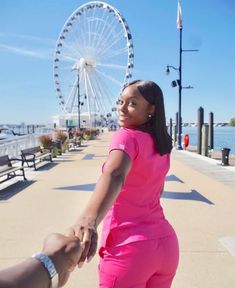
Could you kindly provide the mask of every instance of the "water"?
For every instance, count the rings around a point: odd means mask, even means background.
[[[10,131],[12,131],[17,135],[38,134],[36,135],[47,134],[51,133],[55,130],[53,128],[48,126],[42,125],[7,125],[0,124],[0,128],[6,128],[10,130],[8,133],[11,134],[12,132]]]
[[[231,149],[230,154],[231,154],[235,155],[235,127],[226,126],[224,127],[214,127],[214,150],[219,151],[223,148],[229,148]],[[43,125],[37,125],[33,127],[28,128],[28,126],[22,126],[20,125],[16,127],[9,127],[15,132],[21,134],[26,134],[31,133],[34,131],[36,135],[41,134],[47,134],[52,132],[53,130],[52,128],[46,127]],[[182,130],[183,134],[189,134],[190,140],[190,145],[197,146],[197,127],[182,127]]]
[[[229,148],[231,149],[230,154],[234,154],[235,156],[235,127],[214,127],[214,150],[217,151],[221,151],[222,148]],[[183,133],[184,134],[189,134],[190,140],[190,145],[196,146],[197,144],[197,127],[182,127]]]

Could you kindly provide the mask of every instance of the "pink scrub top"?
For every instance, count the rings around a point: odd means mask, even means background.
[[[170,163],[170,155],[166,154],[162,156],[156,151],[155,145],[151,135],[142,131],[122,128],[113,134],[109,149],[109,153],[113,150],[121,150],[129,156],[132,162],[131,169],[119,194],[115,202],[108,212],[103,222],[103,230],[102,234],[101,247],[114,246],[118,246],[138,241],[155,239],[172,235],[174,232],[173,228],[165,218],[160,202],[160,194],[164,185],[166,175],[169,169]],[[105,171],[105,163],[102,170]]]

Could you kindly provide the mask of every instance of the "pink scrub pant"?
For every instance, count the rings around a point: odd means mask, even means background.
[[[171,284],[175,275],[179,259],[179,250],[178,241],[176,235],[172,235],[170,236],[153,240],[146,240],[132,243],[117,247],[108,247],[100,249],[100,255],[101,257],[99,267],[99,287],[106,288],[167,288],[171,287]]]

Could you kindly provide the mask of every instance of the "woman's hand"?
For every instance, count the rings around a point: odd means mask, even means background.
[[[87,217],[82,217],[78,219],[78,221],[74,225],[68,228],[65,234],[67,236],[75,236],[80,239],[81,243],[85,243],[85,247],[78,263],[78,267],[81,268],[83,265],[86,259],[89,263],[94,256],[96,252],[97,248],[98,235],[97,230],[95,225],[95,221]]]

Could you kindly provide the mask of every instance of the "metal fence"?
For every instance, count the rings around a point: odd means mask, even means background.
[[[11,139],[1,140],[0,141],[0,156],[7,155],[10,157],[8,158],[18,158],[21,154],[21,150],[24,149],[33,147],[39,145],[39,143],[38,136],[36,136],[32,134],[28,134],[28,135],[21,136],[17,136]]]

